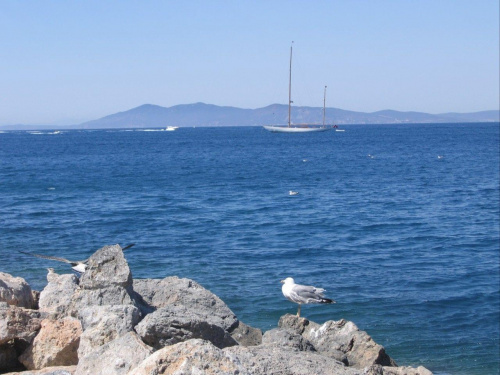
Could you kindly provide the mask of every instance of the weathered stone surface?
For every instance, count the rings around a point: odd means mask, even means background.
[[[117,285],[127,288],[132,285],[132,276],[120,245],[111,245],[109,246],[105,246],[94,253],[88,260],[86,272],[82,274],[80,281],[80,286],[85,289],[106,289],[110,284]]]
[[[171,305],[182,305],[195,310],[201,315],[210,316],[212,322],[230,333],[233,338],[241,345],[260,345],[262,337],[262,330],[251,327],[239,321],[227,305],[218,297],[194,281],[189,279],[174,277],[168,277],[164,279],[150,279],[134,280],[134,292],[138,295],[137,300],[141,301],[140,307],[144,314],[148,314],[157,309]],[[215,319],[219,320],[217,323]]]
[[[299,351],[290,347],[284,347],[264,345],[250,347],[236,346],[223,349],[223,352],[238,360],[249,374],[258,375],[280,374],[293,375],[362,375],[362,370],[346,367],[340,362],[332,358],[324,356],[314,352],[308,351]]]
[[[285,347],[289,347],[301,351],[316,351],[313,345],[306,339],[301,335],[295,332],[290,331],[283,329],[278,328],[265,332],[262,339],[262,343],[269,346]]]
[[[216,316],[208,316],[201,312],[192,308],[181,305],[168,305],[157,310],[153,313],[147,315],[135,328],[136,331],[145,343],[157,349],[184,341],[196,338],[207,340],[216,346],[221,348],[233,345],[237,345],[237,343],[224,328],[220,326],[221,320]]]
[[[77,313],[71,309],[73,308],[72,302],[72,298],[78,286],[78,278],[73,274],[64,274],[62,275],[52,274],[50,280],[47,285],[40,294],[39,303],[39,310],[44,313],[47,317],[54,318],[62,317],[72,315]]]
[[[32,309],[37,310],[39,309],[39,303],[40,295],[40,291],[32,290],[31,292],[33,300],[33,304]]]
[[[203,340],[195,339],[169,346],[157,351],[147,358],[128,374],[130,375],[151,375],[156,374],[175,375],[173,374],[182,375],[194,374],[205,375],[249,375],[254,374],[247,370],[233,354],[227,353],[208,342]]]
[[[337,321],[327,321],[322,325],[288,314],[280,318],[279,327],[288,329],[300,334],[312,343],[315,349],[323,355],[331,357],[343,362],[347,365],[358,368],[362,368],[373,365],[378,364],[385,366],[397,366],[395,362],[386,353],[384,348],[380,345],[374,342],[372,338],[365,332],[360,330],[354,323],[343,320]]]
[[[40,370],[33,370],[18,372],[13,372],[5,374],[3,375],[72,375],[74,374],[76,370],[76,366],[56,366],[52,367],[48,367]]]
[[[80,283],[73,296],[73,302],[74,308],[78,311],[88,306],[97,305],[134,305],[136,304],[132,296],[133,292],[132,285],[132,276],[120,245],[114,245],[112,246],[106,246],[100,249],[89,258],[87,269],[80,279]]]
[[[374,366],[366,367],[363,372],[363,375],[433,375],[430,371],[424,367],[420,366],[418,368],[404,367],[405,366],[397,367],[390,367],[378,365],[372,365]]]
[[[213,318],[217,318],[221,321],[216,324],[222,327],[227,331],[230,331],[237,326],[238,321],[235,315],[221,299],[194,281],[186,278],[170,277],[162,279],[152,279],[134,280],[133,290],[140,295],[146,303],[156,309],[172,305],[183,305],[194,309],[207,316],[211,315]]]
[[[139,336],[135,332],[130,332],[98,348],[94,351],[81,359],[77,366],[76,375],[82,375],[86,374],[91,375],[99,374],[100,375],[124,375],[148,357],[154,350],[142,342]]]
[[[14,277],[11,275],[0,271],[0,300],[8,303],[9,305],[21,307],[30,309],[34,307],[34,302],[31,288],[27,282],[23,278],[19,277]]]
[[[238,342],[239,345],[248,346],[254,346],[262,344],[263,335],[261,330],[247,325],[240,321],[239,320],[237,325],[230,333],[231,337]]]
[[[140,310],[136,307],[132,305],[123,305],[111,306],[107,305],[105,306],[91,306],[80,310],[79,317],[84,331],[80,339],[80,345],[78,351],[79,358],[82,358],[91,352],[96,348],[109,342],[120,336],[132,331],[134,327],[138,322],[140,318]]]
[[[68,317],[63,319],[57,320],[46,319],[41,322],[41,330],[35,338],[32,343],[19,358],[19,359],[27,369],[40,369],[51,366],[67,366],[76,365],[78,361],[77,351],[82,331],[80,321],[77,319]]]
[[[37,311],[12,306],[8,307],[2,306],[0,306],[0,345],[4,344],[11,340],[16,339],[22,340],[28,343],[30,343],[36,335],[41,326],[41,321],[39,312]]]

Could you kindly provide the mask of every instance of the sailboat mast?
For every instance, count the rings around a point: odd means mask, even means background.
[[[291,82],[292,64],[292,53],[293,43],[292,41],[292,45],[290,48],[290,58],[289,77],[289,97],[288,116],[288,127],[292,126],[291,125],[291,106],[292,102],[291,97]]]
[[[324,91],[324,98],[323,115],[323,126],[325,126],[325,119],[326,115],[325,117],[326,111],[326,92],[327,86],[325,86]]]

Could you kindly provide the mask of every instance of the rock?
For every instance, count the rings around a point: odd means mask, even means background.
[[[34,307],[34,302],[31,288],[27,282],[23,278],[19,277],[14,277],[9,274],[0,271],[0,301],[6,302],[10,305],[30,309]]]
[[[128,374],[130,375],[177,374],[180,375],[196,374],[203,375],[249,375],[253,374],[246,369],[234,355],[227,353],[208,342],[203,340],[195,339],[169,346],[157,351],[147,358]]]
[[[76,375],[82,375],[86,374],[93,375],[97,374],[102,375],[117,375],[126,374],[149,356],[154,350],[142,342],[137,334],[133,332],[129,332],[124,335],[100,347],[96,350],[88,355],[82,358],[77,366]]]
[[[261,330],[247,325],[240,321],[238,321],[238,325],[230,332],[231,337],[236,340],[239,345],[246,346],[254,346],[262,344],[263,335]]]
[[[217,316],[206,315],[206,311],[201,312],[193,308],[180,305],[167,305],[146,316],[135,328],[136,331],[145,343],[157,349],[184,341],[196,338],[203,339],[209,341],[214,345],[221,348],[238,344],[221,325],[221,319]]]
[[[154,279],[134,280],[133,290],[139,294],[148,305],[156,309],[175,304],[190,307],[206,315],[212,315],[221,321],[217,324],[229,331],[237,326],[238,321],[235,315],[221,299],[194,281],[186,278],[181,279],[177,277],[168,277],[163,279]]]
[[[322,325],[288,314],[279,319],[279,327],[288,329],[300,334],[305,338],[310,341],[316,350],[322,354],[336,359],[345,363],[346,365],[361,368],[377,364],[384,366],[397,366],[393,359],[388,356],[382,346],[374,342],[372,338],[364,331],[360,331],[354,323],[343,320],[337,321],[327,321]]]
[[[79,287],[75,292],[73,298],[74,307],[78,311],[88,306],[97,305],[137,305],[133,297],[132,280],[132,276],[120,245],[115,245],[111,246],[106,246],[100,249],[89,258],[86,272],[81,275]]]
[[[32,290],[31,292],[33,300],[33,304],[32,309],[37,310],[39,309],[39,303],[40,295],[40,291]]]
[[[74,374],[76,370],[76,366],[55,366],[53,367],[48,367],[40,370],[30,371],[15,372],[4,374],[5,375],[72,375]]]
[[[289,347],[301,351],[316,351],[313,345],[306,339],[301,335],[297,333],[283,329],[277,328],[279,329],[273,329],[264,333],[262,340],[262,344],[269,346],[285,347]]]
[[[283,347],[264,345],[250,347],[236,346],[223,349],[223,352],[238,360],[248,373],[255,375],[281,374],[292,375],[362,375],[362,370],[345,367],[342,363],[332,358],[323,356],[317,353],[309,351],[299,351],[290,347]]]
[[[12,306],[7,308],[4,306],[0,308],[0,345],[4,344],[12,340],[17,339],[30,343],[36,335],[41,327],[41,321],[39,312],[18,307]]]
[[[119,305],[117,306],[91,306],[80,310],[79,317],[84,331],[80,339],[80,345],[78,351],[79,358],[82,358],[97,348],[129,332],[133,331],[135,325],[139,322],[140,316],[140,311],[137,307],[130,305]]]
[[[88,260],[86,272],[82,274],[80,281],[81,287],[87,289],[104,289],[112,285],[118,285],[127,288],[132,286],[132,278],[130,270],[126,261],[122,250],[119,245],[109,245],[97,250]]]
[[[61,317],[76,315],[76,311],[73,310],[72,299],[74,294],[78,287],[79,282],[77,277],[73,274],[65,274],[61,275],[53,274],[47,285],[40,294],[39,303],[39,310],[45,314],[45,316],[55,319]]]
[[[433,375],[430,371],[424,367],[420,366],[418,368],[404,367],[405,366],[397,367],[390,367],[378,365],[374,365],[364,369],[363,375]]]
[[[201,315],[210,316],[211,322],[221,327],[226,331],[241,345],[260,345],[262,337],[262,330],[251,327],[239,321],[227,305],[218,297],[194,281],[186,278],[181,279],[177,277],[169,277],[162,279],[152,279],[134,280],[134,292],[138,295],[136,299],[141,301],[141,309],[145,315],[157,309],[171,305],[182,305],[195,310]]]
[[[60,320],[54,320],[46,319],[41,322],[41,330],[35,338],[32,343],[19,358],[19,359],[27,369],[39,369],[51,366],[67,366],[76,365],[78,361],[77,351],[82,331],[80,321],[74,318],[68,317]]]

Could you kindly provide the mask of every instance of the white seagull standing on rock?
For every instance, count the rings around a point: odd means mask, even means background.
[[[53,260],[70,264],[73,270],[81,274],[85,272],[87,268],[88,259],[77,261],[73,261],[60,257],[49,256],[38,254],[21,251],[19,249],[19,252],[25,254],[45,259]],[[131,244],[121,249],[125,250],[133,246],[135,244]]]
[[[280,282],[283,284],[282,289],[283,294],[289,301],[299,304],[298,309],[297,316],[300,318],[301,304],[323,303],[328,304],[335,303],[335,301],[324,297],[325,289],[312,286],[307,286],[303,285],[295,284],[294,279],[290,277],[288,277]]]

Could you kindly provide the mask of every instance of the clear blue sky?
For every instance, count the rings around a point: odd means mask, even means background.
[[[202,102],[217,105],[256,108],[275,103],[286,104],[288,99],[288,64],[290,43],[294,40],[293,83],[293,99],[296,105],[322,106],[324,85],[328,85],[327,106],[350,110],[371,112],[386,109],[435,113],[480,111],[499,108],[499,0],[421,0],[417,1],[351,0],[183,1],[47,1],[43,0],[27,1],[0,0],[0,124],[73,124],[127,110],[146,103],[164,106]]]

